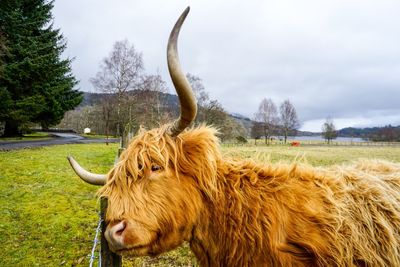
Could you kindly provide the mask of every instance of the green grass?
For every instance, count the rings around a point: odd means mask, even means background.
[[[70,154],[74,155],[84,167],[94,172],[100,172],[104,173],[112,166],[117,148],[117,144],[108,145],[102,144],[85,144],[83,145],[66,145],[4,152],[0,152],[0,241],[2,248],[0,254],[0,266],[87,266],[95,232],[98,220],[98,204],[96,198],[96,192],[98,188],[84,183],[74,174],[65,157]],[[359,158],[379,158],[400,162],[400,147],[334,147],[318,146],[296,147],[283,146],[259,147],[250,146],[238,147],[228,147],[222,146],[223,155],[236,158],[253,158],[258,160],[275,162],[283,160],[289,162],[295,159],[306,159],[310,163],[317,166],[325,166],[337,163],[341,164]],[[124,259],[123,266],[193,266],[197,264],[186,243],[181,248],[156,258]]]
[[[64,262],[63,265],[70,266],[85,257],[83,261],[87,265],[86,257],[90,252],[94,231],[98,220],[96,199],[95,195],[97,188],[82,182],[75,176],[66,159],[67,154],[74,154],[84,166],[96,172],[105,172],[112,165],[117,147],[113,145],[108,146],[98,144],[96,145],[71,145],[5,152],[0,152],[0,190],[1,194],[0,203],[0,242],[2,246],[0,258],[0,266],[57,266]]]
[[[34,132],[36,133],[27,134],[23,134],[23,136],[17,137],[0,137],[0,142],[15,142],[22,141],[39,140],[43,140],[50,139],[51,137],[48,133],[38,132]]]
[[[106,139],[107,137],[106,135],[92,134],[81,134],[82,137],[94,139]],[[108,138],[117,138],[117,137],[109,135]]]

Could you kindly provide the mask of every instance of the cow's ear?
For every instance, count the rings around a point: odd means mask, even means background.
[[[217,165],[220,158],[219,144],[218,139],[216,136],[216,130],[205,126],[190,130],[189,130],[179,135],[178,154],[177,166],[180,173],[192,177],[197,183],[202,192],[210,198],[214,198],[217,191],[216,181],[217,177]]]

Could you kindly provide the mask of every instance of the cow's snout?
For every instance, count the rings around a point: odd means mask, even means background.
[[[127,222],[123,220],[115,224],[111,225],[108,226],[105,233],[105,237],[107,240],[112,250],[120,250],[125,248],[124,241],[124,230],[125,232],[127,226]]]

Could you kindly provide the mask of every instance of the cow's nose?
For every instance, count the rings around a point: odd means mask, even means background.
[[[105,237],[107,240],[109,244],[111,249],[116,250],[125,249],[123,237],[124,230],[125,230],[127,225],[126,221],[121,221],[111,226],[109,225],[105,233]]]

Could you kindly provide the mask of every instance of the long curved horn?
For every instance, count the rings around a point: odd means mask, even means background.
[[[97,185],[103,185],[106,183],[107,175],[101,174],[95,174],[88,171],[81,167],[77,162],[72,156],[68,156],[67,159],[68,159],[71,166],[74,170],[75,172],[81,179],[90,184]]]
[[[175,120],[174,122],[168,130],[168,133],[172,136],[176,136],[184,130],[195,118],[197,111],[197,106],[196,99],[193,92],[192,88],[187,80],[185,75],[181,68],[178,55],[177,48],[177,42],[179,34],[180,29],[186,17],[190,10],[188,6],[179,18],[171,32],[168,42],[167,51],[167,57],[169,72],[173,83],[179,98],[180,104],[180,115],[179,119]]]

